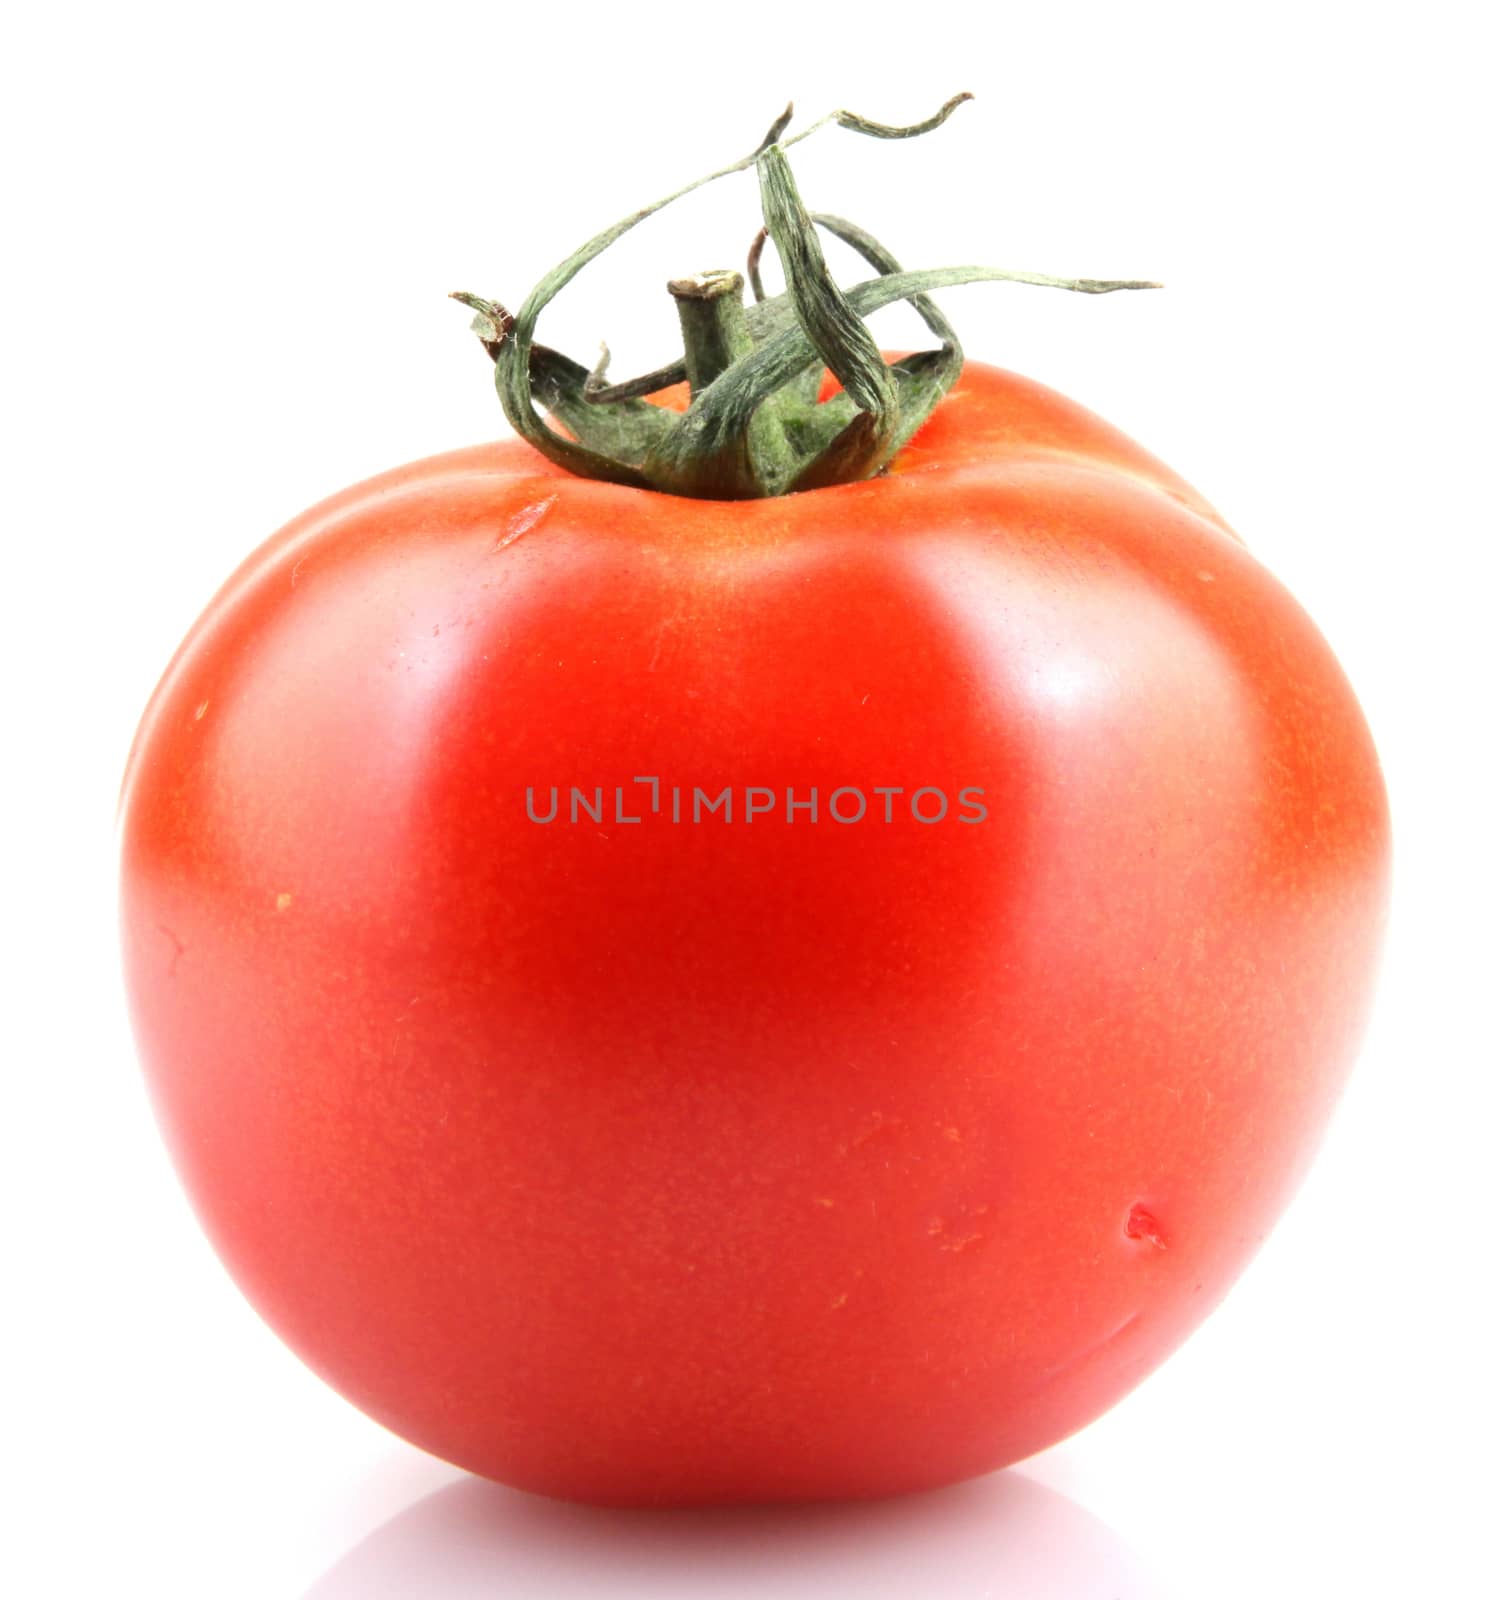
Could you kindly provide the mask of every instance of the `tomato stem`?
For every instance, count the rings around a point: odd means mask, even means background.
[[[743,300],[744,279],[735,271],[719,270],[671,281],[667,288],[676,301],[685,349],[685,371],[693,402],[755,348]],[[779,414],[765,404],[748,419],[746,429],[731,435],[724,450],[699,456],[689,452],[684,462],[688,473],[698,473],[705,483],[700,491],[716,498],[752,498],[777,492],[789,479],[793,457]],[[677,485],[679,492],[693,494],[698,491],[687,478]]]
[[[1015,281],[1095,294],[1159,286],[1143,280],[1065,279],[980,266],[907,272],[874,237],[841,218],[806,211],[786,151],[828,123],[882,139],[908,138],[936,129],[971,95],[960,94],[922,122],[895,127],[836,110],[796,135],[786,135],[793,108],[781,113],[755,151],[605,229],[543,278],[514,317],[496,302],[457,293],[476,313],[472,326],[493,363],[503,410],[520,434],[554,462],[581,476],[699,498],[733,499],[773,496],[873,477],[882,472],[955,383],[964,362],[959,339],[926,291],[976,281]],[[533,339],[538,317],[560,290],[629,229],[695,188],[750,167],[757,168],[764,223],[748,262],[756,301],[745,308],[741,275],[724,270],[670,283],[679,311],[686,356],[623,384],[606,384],[607,352],[592,372]],[[907,298],[941,342],[940,347],[887,363],[863,320],[875,310]],[[854,247],[881,276],[849,290],[839,288],[824,259],[819,228]],[[787,288],[779,297],[764,296],[758,260],[768,237],[781,256]],[[692,399],[683,415],[647,403],[648,395],[687,379]],[[842,387],[830,400],[819,400],[821,377],[829,369]],[[540,405],[570,432],[566,438],[539,413]]]
[[[692,394],[696,396],[754,346],[742,301],[743,279],[736,271],[718,270],[670,281],[667,288],[676,303],[685,344],[686,371]]]

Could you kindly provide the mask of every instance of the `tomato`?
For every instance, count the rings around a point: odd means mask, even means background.
[[[377,1420],[448,1461],[525,1488],[602,1503],[688,1503],[879,1495],[957,1480],[1030,1455],[1084,1425],[1151,1371],[1219,1300],[1269,1229],[1306,1165],[1359,1042],[1385,913],[1389,828],[1378,762],[1353,692],[1310,619],[1193,490],[1110,426],[1034,382],[973,363],[885,477],[766,499],[708,502],[576,479],[517,441],[452,452],[353,487],[293,522],[239,569],[188,636],[149,705],[122,801],[122,932],[134,1025],[162,1129],[205,1228],[250,1301],[313,1368]]]

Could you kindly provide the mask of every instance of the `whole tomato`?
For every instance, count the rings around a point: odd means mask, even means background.
[[[374,1418],[451,1462],[528,1489],[611,1504],[872,1496],[951,1481],[1025,1457],[1082,1426],[1148,1374],[1214,1306],[1267,1232],[1304,1168],[1360,1038],[1384,916],[1389,838],[1381,774],[1356,699],[1312,622],[1194,491],[1113,428],[1038,384],[973,362],[884,476],[767,498],[704,500],[581,479],[518,440],[462,450],[388,473],[306,512],[241,566],[190,633],[150,703],[129,764],[122,809],[124,955],[136,1034],[165,1137],[206,1230],[251,1302],[310,1365]]]

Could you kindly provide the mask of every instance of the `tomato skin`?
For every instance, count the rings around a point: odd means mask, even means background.
[[[693,502],[571,479],[517,442],[453,452],[354,487],[301,517],[242,565],[187,638],[145,713],[122,794],[122,933],[132,1017],[162,1130],[206,1230],[251,1302],[310,1365],[365,1411],[430,1452],[516,1486],[601,1503],[702,1503],[880,1495],[953,1481],[1027,1456],[1091,1421],[1159,1363],[1222,1296],[1274,1221],[1306,1164],[1360,1040],[1384,921],[1390,847],[1383,784],[1361,711],[1316,627],[1191,489],[1105,423],[1027,380],[975,364],[885,479],[766,502]],[[987,821],[819,823],[613,821],[612,787],[642,816],[648,774],[671,786],[982,788]],[[603,821],[529,821],[526,786],[605,788]]]

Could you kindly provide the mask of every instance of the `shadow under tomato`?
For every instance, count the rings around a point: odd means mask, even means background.
[[[934,1596],[957,1600],[1018,1596],[1028,1600],[1173,1600],[1110,1529],[1069,1499],[1016,1472],[1004,1472],[947,1489],[886,1501],[855,1504],[678,1511],[603,1510],[558,1503],[471,1478],[446,1486],[400,1513],[351,1549],[305,1593],[305,1600],[493,1600],[539,1596],[554,1600],[739,1600],[776,1594],[783,1600]]]

